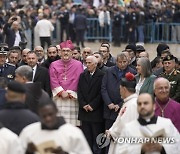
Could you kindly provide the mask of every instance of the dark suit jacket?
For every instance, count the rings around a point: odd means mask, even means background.
[[[0,77],[4,77],[5,78],[9,81],[13,80],[15,76],[15,71],[16,67],[10,64],[5,63],[4,66],[4,70],[1,74],[0,72]]]
[[[103,122],[103,102],[101,94],[101,85],[104,74],[101,70],[97,69],[96,70],[92,77],[90,77],[90,74],[88,70],[85,70],[80,76],[78,87],[78,93],[77,91],[78,96],[79,106],[79,112],[78,119],[83,121],[96,122]],[[93,108],[93,111],[86,112],[83,108],[83,107],[88,104]]]
[[[33,82],[40,82],[41,84],[41,88],[45,90],[49,95],[50,96],[52,95],[50,85],[50,79],[48,69],[47,69],[43,67],[38,65],[36,71]]]
[[[122,76],[123,78],[127,72],[132,72],[130,73],[136,74],[136,71],[131,68],[132,67],[127,67],[126,69],[122,71],[122,75],[120,78],[118,75],[118,70],[117,66],[111,66],[106,72],[106,73],[103,78],[101,90],[102,96],[105,103],[104,104],[104,118],[107,119],[115,120],[118,114],[118,112],[113,111],[115,110],[110,110],[108,107],[109,104],[114,103],[115,105],[119,105],[120,108],[122,106],[122,102],[123,100],[121,98],[119,89]]]
[[[38,108],[38,104],[44,101],[45,100],[50,99],[49,95],[42,89],[41,88],[41,84],[37,82],[38,83],[27,83],[25,84],[26,92],[26,97],[25,104],[26,104],[28,109],[29,109],[35,113],[37,114],[38,113],[37,108]]]
[[[15,36],[16,38],[15,32],[12,28],[11,30],[11,24],[7,23],[7,25],[6,23],[4,27],[3,31],[4,29],[4,33],[6,36],[6,40],[5,41],[8,45],[9,48],[13,46],[15,41]],[[26,38],[25,35],[22,30],[19,30],[19,33],[21,38],[21,42],[26,42]]]
[[[139,94],[144,93],[148,93],[152,95],[153,97],[154,92],[153,87],[154,81],[156,78],[156,76],[154,75],[150,75],[152,76],[147,77],[144,82],[140,90]],[[140,78],[140,76],[138,75],[135,76],[136,80],[136,82],[137,84]]]
[[[82,14],[78,14],[78,16],[77,14],[74,20],[74,28],[77,30],[86,30],[87,28],[87,21],[86,16]]]
[[[5,93],[6,95],[6,90],[2,88],[0,88],[0,108],[1,110],[6,102]]]

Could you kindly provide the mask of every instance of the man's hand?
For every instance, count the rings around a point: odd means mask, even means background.
[[[64,99],[69,97],[68,92],[64,91],[61,93],[61,97]]]
[[[112,137],[109,130],[106,130],[105,133],[107,137],[107,138],[111,139]]]
[[[114,109],[114,104],[112,103],[108,105],[108,107],[110,110]]]
[[[85,112],[88,112],[88,105],[86,105],[82,108],[87,111]]]
[[[120,108],[119,105],[114,105],[114,109],[116,113],[119,109]]]
[[[158,143],[145,143],[144,145],[143,143],[142,150],[141,148],[142,152],[146,153],[147,152],[161,152],[162,148],[162,147],[163,146]]]
[[[37,149],[35,145],[32,143],[32,142],[28,144],[26,152],[28,153],[32,153],[37,152]]]
[[[88,107],[87,107],[89,111],[91,111],[92,113],[93,109],[89,104]]]

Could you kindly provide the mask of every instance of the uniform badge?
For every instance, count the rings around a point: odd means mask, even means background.
[[[175,81],[172,81],[169,83],[174,85],[178,83]]]
[[[10,74],[6,76],[8,77],[6,78],[13,79],[13,75]]]
[[[2,46],[1,51],[4,52],[4,47],[3,48]]]

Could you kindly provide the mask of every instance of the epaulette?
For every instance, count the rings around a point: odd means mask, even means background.
[[[175,70],[173,74],[175,75],[180,74],[180,71],[179,70]]]

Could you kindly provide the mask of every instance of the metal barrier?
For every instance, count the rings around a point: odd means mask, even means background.
[[[85,35],[85,39],[88,40],[100,40],[104,39],[105,40],[109,40],[111,43],[112,39],[112,23],[109,24],[111,25],[105,25],[104,27],[100,27],[100,25],[98,19],[99,18],[88,18],[87,20],[88,28]]]
[[[180,23],[159,23],[150,22],[146,23],[144,28],[145,42],[154,43],[162,42],[169,43],[180,43]],[[106,25],[104,28],[100,27],[99,23],[98,18],[88,18],[88,28],[86,32],[85,39],[88,40],[100,40],[102,39],[109,40],[111,43],[112,39],[112,21],[110,25]],[[124,22],[122,22],[121,29],[121,37],[120,35],[121,40],[124,40],[125,32],[127,27],[125,26]]]
[[[180,43],[180,24],[178,23],[154,23],[152,28],[153,30],[153,34],[154,32],[153,37],[154,35],[153,39],[153,42],[158,42],[173,43]]]

